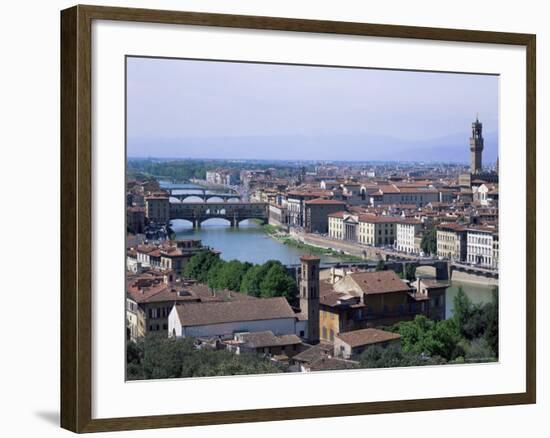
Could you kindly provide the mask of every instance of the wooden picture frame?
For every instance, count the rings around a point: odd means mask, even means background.
[[[76,6],[61,12],[61,380],[61,426],[75,432],[90,432],[266,421],[433,410],[536,403],[536,395],[536,154],[535,150],[536,124],[535,73],[536,35],[526,34],[432,28],[267,17],[90,6]],[[91,45],[91,26],[93,20],[106,20],[222,27],[416,39],[525,46],[526,50],[526,121],[527,168],[526,255],[527,264],[526,303],[526,391],[521,393],[359,403],[190,414],[98,419],[92,419],[92,271],[91,267],[92,227],[92,203],[91,108],[92,104],[91,79],[92,58]]]

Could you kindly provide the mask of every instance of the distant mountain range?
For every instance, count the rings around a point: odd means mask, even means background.
[[[329,136],[299,135],[200,138],[161,139],[157,140],[133,139],[128,140],[128,157],[160,157],[250,159],[319,160],[370,161],[413,161],[469,163],[470,158],[469,145],[469,132],[425,140],[404,140],[381,135],[368,134],[364,135],[333,135]],[[489,165],[496,161],[498,146],[498,135],[494,132],[484,133],[484,142],[483,163]]]

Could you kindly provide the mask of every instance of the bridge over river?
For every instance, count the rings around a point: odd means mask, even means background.
[[[218,218],[225,219],[229,221],[232,227],[238,227],[239,223],[244,220],[251,219],[259,220],[265,224],[268,220],[268,203],[262,203],[222,202],[223,203],[204,202],[198,203],[183,202],[179,203],[170,203],[170,210],[169,214],[170,220],[182,219],[192,222],[194,228],[199,228],[201,223],[209,219]]]
[[[206,202],[212,199],[221,199],[225,204],[230,200],[240,201],[241,195],[235,191],[229,189],[225,192],[220,192],[209,189],[194,188],[190,189],[180,189],[176,188],[174,189],[168,189],[169,195],[171,197],[183,202],[189,198],[199,198]]]

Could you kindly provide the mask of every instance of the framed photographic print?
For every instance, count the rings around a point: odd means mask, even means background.
[[[61,426],[76,432],[137,429],[535,403],[535,355],[535,35],[526,34],[87,6],[76,6],[61,12],[61,252],[62,256],[61,325]]]

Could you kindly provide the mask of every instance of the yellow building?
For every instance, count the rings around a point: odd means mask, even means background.
[[[444,223],[437,226],[436,236],[437,242],[437,254],[439,257],[443,257],[453,261],[464,261],[466,257],[467,244],[466,239],[466,229],[459,224],[453,223]]]

